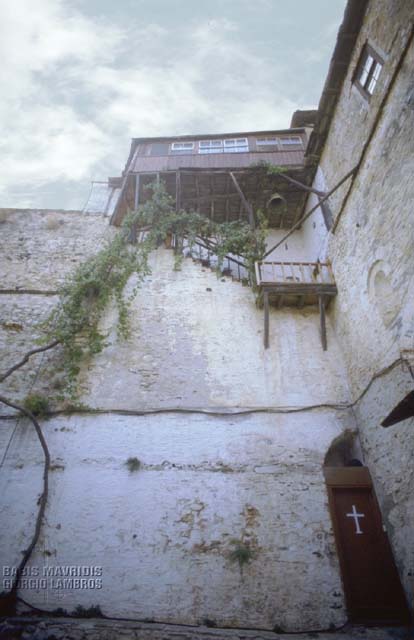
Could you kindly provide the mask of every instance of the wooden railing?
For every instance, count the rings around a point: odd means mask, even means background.
[[[287,285],[291,284],[312,285],[319,284],[334,285],[335,281],[330,263],[310,262],[276,262],[260,261],[255,263],[256,280],[258,286],[270,286],[279,284],[283,284]]]

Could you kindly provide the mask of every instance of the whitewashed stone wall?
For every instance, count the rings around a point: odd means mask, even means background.
[[[319,334],[319,316],[314,309],[272,311],[270,322],[270,350],[263,348],[263,311],[255,307],[252,290],[228,278],[217,278],[214,272],[189,259],[185,260],[181,271],[173,271],[173,252],[159,248],[153,255],[153,273],[141,288],[131,307],[132,326],[131,339],[123,344],[117,340],[113,314],[109,314],[104,325],[110,330],[109,345],[95,360],[83,377],[83,401],[91,406],[104,408],[199,407],[217,406],[236,407],[277,406],[304,406],[316,404],[347,402],[349,393],[342,363],[342,356],[333,333],[328,331],[329,351],[322,352]]]
[[[42,423],[52,456],[49,502],[42,537],[31,560],[31,567],[79,565],[102,567],[102,589],[30,589],[23,594],[27,600],[47,609],[100,605],[105,614],[196,624],[206,618],[219,624],[295,630],[342,625],[346,615],[322,472],[323,459],[332,441],[345,429],[355,429],[354,416],[342,406],[350,399],[340,346],[328,326],[329,351],[321,351],[318,315],[315,310],[274,310],[271,314],[270,350],[263,349],[263,312],[255,307],[251,289],[216,274],[187,258],[180,272],[174,272],[172,252],[159,248],[152,257],[153,271],[132,305],[132,334],[128,343],[119,343],[114,332],[114,311],[109,311],[103,323],[110,332],[107,348],[81,373],[82,402],[99,412],[56,416]],[[2,565],[15,566],[31,535],[41,483],[42,454],[30,424],[9,418],[1,420],[2,451],[7,453],[1,472]],[[52,296],[9,294],[8,303],[20,300],[20,307],[6,307],[9,320],[20,318],[22,339],[12,357],[23,351],[29,342],[31,307],[40,317],[55,300]],[[37,267],[46,271],[36,286],[55,287],[62,277],[56,265],[51,271],[47,266],[48,235],[57,231],[44,229],[42,212],[32,214],[31,242],[43,245],[45,265],[27,269],[27,288],[34,287]],[[101,218],[78,216],[70,232],[80,243],[79,255],[97,248],[96,236],[106,234]],[[229,559],[236,539],[249,544],[255,555],[242,570]],[[32,380],[23,371],[10,380],[8,393],[22,393]],[[34,389],[46,388],[51,379],[52,364],[41,367]],[[131,474],[124,463],[132,456],[141,461],[141,470]],[[62,271],[66,269],[72,253],[64,248]],[[3,328],[11,345],[10,327]],[[52,252],[61,250],[51,242]]]
[[[105,614],[194,624],[208,618],[220,625],[294,630],[320,628],[345,622],[344,604],[322,474],[323,452],[341,431],[344,418],[324,410],[310,417],[252,414],[244,416],[221,416],[170,412],[149,416],[102,415],[62,417],[47,421],[43,428],[53,456],[49,504],[40,542],[29,564],[33,569],[68,565],[102,567],[102,588],[61,588],[57,580],[49,580],[49,589],[28,588],[22,597],[42,608],[63,607],[70,611],[80,604],[86,607],[99,604]],[[3,536],[7,565],[16,562],[28,539],[40,485],[42,458],[31,427],[23,424],[9,454],[2,484],[3,505],[2,518],[15,535]],[[250,544],[254,558],[242,569],[229,558],[236,539]],[[130,473],[124,463],[130,456],[140,459],[141,470]]]
[[[413,387],[413,379],[407,364],[398,362],[401,357],[411,359],[414,352],[414,288],[413,161],[414,87],[413,80],[414,50],[412,42],[403,63],[401,57],[409,36],[412,5],[402,0],[390,3],[385,0],[376,0],[369,3],[366,17],[336,111],[321,163],[328,188],[332,188],[358,161],[376,119],[378,123],[335,233],[330,235],[328,253],[332,262],[339,293],[331,308],[330,317],[342,347],[346,364],[366,461],[374,478],[375,486],[409,602],[413,603],[414,547],[413,497],[414,493],[414,422],[412,418],[385,430],[379,424]],[[386,60],[371,102],[366,101],[352,83],[353,74],[363,46],[367,40]],[[331,199],[335,217],[339,213],[348,184]],[[398,71],[394,84],[389,87],[394,70]],[[384,369],[387,373],[371,382]],[[385,98],[384,108],[380,110],[381,101]]]
[[[16,363],[24,353],[38,345],[34,342],[41,334],[40,323],[46,319],[58,300],[56,290],[70,272],[98,247],[114,231],[108,228],[108,221],[101,215],[84,215],[79,212],[68,211],[0,209],[0,253],[2,257],[0,265],[1,280],[0,291],[0,346],[2,371]],[[2,383],[2,393],[21,401],[32,389],[42,393],[47,390],[57,392],[54,387],[56,376],[52,365],[56,362],[56,353],[47,353],[32,357],[30,365]],[[10,412],[0,405],[0,415]]]

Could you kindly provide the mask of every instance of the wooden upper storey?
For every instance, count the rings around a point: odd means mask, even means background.
[[[270,227],[289,228],[299,219],[305,203],[307,192],[297,183],[286,181],[287,175],[303,184],[310,184],[310,177],[304,165],[304,155],[307,143],[306,128],[280,130],[189,136],[176,136],[133,139],[129,156],[119,185],[120,189],[119,197],[111,219],[112,224],[119,225],[127,211],[134,209],[151,197],[148,185],[157,180],[162,180],[168,192],[176,202],[177,208],[196,211],[218,222],[245,219],[247,214],[243,198],[256,210],[266,211]],[[268,173],[266,164],[285,168],[284,175]]]
[[[137,138],[132,141],[131,150],[126,169],[129,172],[139,173],[175,170],[181,168],[205,168],[248,167],[255,163],[262,161],[282,166],[302,166],[307,141],[305,129],[301,128],[284,130],[234,133],[156,138]]]

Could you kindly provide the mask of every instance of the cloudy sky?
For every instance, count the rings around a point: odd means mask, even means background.
[[[0,159],[0,207],[83,208],[92,180],[106,179],[108,175],[119,175],[126,161],[131,137],[287,128],[294,109],[317,107],[346,0],[148,0],[0,0]]]

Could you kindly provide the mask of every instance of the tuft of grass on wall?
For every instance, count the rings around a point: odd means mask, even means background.
[[[41,416],[46,415],[49,411],[49,401],[47,397],[41,394],[37,393],[32,393],[27,395],[23,402],[23,406],[35,416]]]
[[[128,468],[128,469],[131,473],[139,470],[141,466],[141,463],[139,459],[135,457],[130,457],[125,463],[125,464]]]
[[[248,543],[238,540],[233,540],[234,548],[230,553],[229,558],[231,562],[239,564],[240,569],[242,569],[244,565],[248,564],[252,560],[254,555],[252,550]]]

